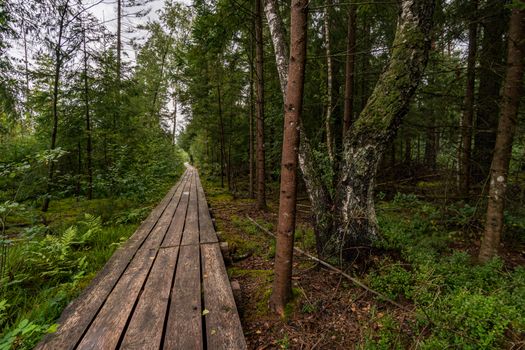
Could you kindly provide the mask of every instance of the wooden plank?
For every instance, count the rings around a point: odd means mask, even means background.
[[[198,244],[199,242],[198,212],[198,204],[196,180],[196,170],[193,170],[191,180],[191,186],[190,191],[189,202],[187,211],[185,224],[181,244],[183,245]]]
[[[80,340],[85,331],[103,304],[132,258],[148,236],[156,224],[159,218],[173,198],[178,188],[184,184],[189,173],[190,172],[186,171],[177,185],[174,186],[129,239],[126,243],[115,252],[102,269],[78,298],[66,307],[58,321],[60,325],[56,333],[47,335],[43,339],[35,348],[40,350],[73,349]]]
[[[197,174],[196,182],[198,193],[198,199],[199,221],[199,225],[200,243],[213,243],[218,242],[218,238],[216,234],[210,214],[205,195],[200,179],[199,175]]]
[[[203,276],[203,283],[204,307],[208,312],[205,317],[205,322],[207,343],[207,347],[214,350],[223,349],[245,349],[247,348],[236,306],[221,253],[218,243],[213,244],[200,244]]]
[[[201,292],[199,254],[199,245],[180,246],[179,257],[172,293],[172,297],[169,312],[164,343],[164,349],[180,349],[184,350],[197,349],[203,349],[202,321],[201,300]]]
[[[118,282],[88,329],[77,348],[78,349],[115,349],[131,313],[143,285],[157,254],[158,250],[171,221],[173,215],[179,202],[183,187],[179,186],[172,200],[164,212],[159,219],[155,227],[143,245],[139,250]]]
[[[163,328],[169,301],[170,294],[179,248],[177,247],[170,247],[165,249],[161,249],[158,254],[147,281],[126,331],[122,344],[120,349],[156,350],[160,348],[163,332]]]
[[[176,246],[180,245],[183,231],[185,223],[188,205],[190,190],[191,181],[187,181],[184,187],[180,201],[179,205],[174,215],[168,231],[161,246],[164,247]]]

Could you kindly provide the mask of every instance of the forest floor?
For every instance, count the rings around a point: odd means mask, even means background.
[[[204,186],[222,239],[228,241],[234,262],[228,268],[230,279],[239,281],[242,296],[238,305],[249,349],[393,349],[416,348],[420,349],[467,348],[525,348],[525,269],[517,266],[525,266],[525,244],[523,235],[507,235],[508,243],[502,249],[503,259],[496,259],[484,266],[475,265],[474,258],[480,243],[476,231],[480,226],[473,218],[476,209],[463,204],[442,206],[422,201],[415,196],[398,194],[391,200],[378,202],[378,216],[385,239],[372,253],[369,266],[356,275],[351,265],[344,269],[379,292],[403,305],[403,310],[372,295],[340,275],[322,268],[307,258],[298,254],[294,255],[293,284],[294,299],[287,308],[286,318],[282,319],[267,311],[273,275],[274,239],[255,226],[247,217],[253,218],[262,226],[273,232],[277,220],[278,202],[274,199],[269,199],[267,212],[262,213],[255,210],[253,200],[233,197],[214,183],[207,182]],[[306,199],[299,204],[296,237],[296,246],[315,254],[315,243]],[[511,225],[518,233],[524,226],[523,217],[519,215]]]

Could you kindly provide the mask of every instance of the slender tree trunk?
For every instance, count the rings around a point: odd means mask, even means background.
[[[117,81],[118,89],[120,89],[120,85],[121,79],[121,54],[122,48],[121,35],[122,5],[122,1],[124,0],[117,0],[117,43],[116,47],[117,53],[116,70],[117,76]]]
[[[55,150],[58,130],[58,107],[59,87],[62,64],[62,42],[65,23],[68,10],[68,5],[69,1],[67,1],[61,11],[60,15],[58,37],[55,49],[55,69],[53,83],[53,94],[52,107],[53,123],[50,147],[51,151]],[[42,208],[42,212],[47,212],[50,202],[50,194],[54,176],[54,164],[56,163],[50,160],[48,170],[48,179],[46,187],[46,196],[45,196]]]
[[[257,209],[262,210],[266,209],[265,169],[265,157],[264,134],[264,72],[263,68],[264,62],[263,34],[262,21],[262,8],[261,0],[256,0],[255,23],[256,51],[256,76],[257,80],[256,89],[257,97],[256,108],[257,130]]]
[[[173,99],[173,108],[174,108],[173,112],[173,116],[172,121],[173,119],[172,139],[172,142],[175,146],[176,142],[176,137],[177,117],[177,90],[175,89],[172,97]]]
[[[286,40],[286,31],[279,12],[277,0],[265,0],[264,9],[271,35],[279,78],[281,89],[283,96],[283,101],[285,101],[286,88],[288,73],[288,63],[289,55],[288,44]],[[256,32],[257,34],[257,27]]]
[[[116,112],[114,115],[113,126],[115,133],[120,121],[121,97],[121,91],[122,69],[122,24],[122,0],[117,0],[117,38],[116,49],[117,53],[116,66],[116,81],[117,85],[116,90]]]
[[[404,161],[407,166],[408,166],[411,164],[412,158],[412,142],[411,137],[407,136],[405,140],[405,148]]]
[[[353,116],[354,88],[354,71],[356,51],[356,9],[355,5],[351,4],[348,10],[347,46],[346,68],[345,81],[344,110],[343,138],[351,127]]]
[[[480,9],[481,24],[483,28],[483,33],[479,58],[479,84],[476,123],[476,131],[474,137],[473,161],[471,170],[472,174],[472,179],[478,183],[483,183],[488,178],[494,149],[498,122],[501,84],[504,73],[503,61],[505,54],[505,44],[503,37],[507,24],[507,17],[505,7],[505,1],[487,1],[484,8]]]
[[[325,118],[326,143],[329,159],[333,165],[334,159],[334,151],[333,147],[334,145],[332,133],[332,114],[333,104],[332,100],[333,90],[333,73],[331,51],[330,27],[331,25],[330,13],[332,4],[331,0],[326,0],[326,5],[324,13],[324,19],[323,23],[324,29],[324,42],[326,54],[327,70],[327,94]]]
[[[254,65],[255,47],[254,43],[255,29],[255,20],[251,20],[251,26],[249,52],[249,63],[248,61],[250,79],[249,82],[249,151],[249,197],[253,199],[255,195],[254,183],[255,177],[254,144],[254,116],[255,112],[254,85]]]
[[[360,111],[362,111],[366,105],[369,95],[369,80],[373,77],[370,73],[370,56],[371,50],[370,29],[370,25],[367,18],[363,15],[363,21],[362,25],[363,31],[362,36],[363,48],[361,66],[361,76],[360,83],[361,81],[360,107]]]
[[[81,143],[79,140],[77,143],[77,155],[78,159],[77,168],[77,177],[76,188],[76,192],[77,202],[79,198],[81,191],[81,187],[82,167],[82,156]]]
[[[513,9],[510,21],[507,60],[507,69],[503,91],[502,103],[494,154],[491,166],[491,172],[487,215],[484,234],[478,258],[482,262],[486,262],[496,254],[499,247],[504,223],[504,209],[508,178],[509,165],[511,157],[513,139],[516,127],[520,100],[523,88],[524,63],[525,55],[525,10]]]
[[[221,166],[220,164],[221,180],[221,187],[224,188],[224,175],[225,151],[224,128],[224,127],[222,112],[221,89],[220,82],[218,86],[217,84],[218,103],[219,119],[220,141],[220,160]]]
[[[93,180],[92,157],[92,135],[91,126],[89,94],[88,75],[88,56],[86,47],[86,43],[85,30],[83,33],[84,65],[84,89],[86,128],[87,144],[86,149],[87,155],[86,155],[88,178],[87,199],[91,200],[93,196]]]
[[[464,102],[464,109],[461,121],[461,135],[459,165],[459,193],[463,195],[468,195],[470,187],[470,174],[472,134],[474,111],[474,99],[477,46],[477,12],[479,0],[470,0],[470,13],[472,14],[469,20],[469,40],[467,64],[467,73],[466,92]]]
[[[30,88],[29,85],[29,63],[28,58],[27,35],[27,28],[26,28],[24,20],[22,20],[23,41],[24,47],[24,62],[25,70],[24,74],[25,80],[25,105],[24,109],[26,113],[30,116],[32,114],[28,104]]]
[[[306,58],[308,0],[293,0],[291,6],[291,49],[286,98],[284,120],[283,145],[282,150],[279,216],[277,231],[275,266],[275,275],[272,294],[270,300],[270,307],[280,315],[284,315],[284,309],[291,296],[291,286],[293,251],[296,209],[297,171],[299,139],[299,124],[301,116]]]

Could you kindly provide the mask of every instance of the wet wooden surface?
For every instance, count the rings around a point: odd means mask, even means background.
[[[48,335],[37,345],[36,349],[56,350],[69,349],[95,349],[99,350],[132,349],[246,349],[246,344],[215,230],[211,218],[198,173],[193,167],[188,167],[178,183],[173,187],[132,236],[112,257],[82,294],[65,309],[60,319],[57,332]]]

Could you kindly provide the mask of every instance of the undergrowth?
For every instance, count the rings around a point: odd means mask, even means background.
[[[381,320],[379,330],[370,334],[362,347],[369,349],[390,349],[410,347],[421,349],[496,349],[510,347],[523,341],[525,330],[525,271],[523,267],[507,268],[499,257],[483,265],[477,264],[474,258],[463,249],[452,249],[453,243],[461,240],[460,230],[467,222],[468,214],[474,212],[468,206],[455,217],[444,217],[444,210],[438,206],[418,200],[415,196],[399,195],[393,201],[379,203],[378,215],[384,239],[380,244],[381,248],[401,251],[401,260],[384,257],[373,271],[368,274],[367,281],[370,286],[390,298],[398,300],[415,309],[409,332],[392,324],[392,316]]]

